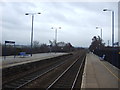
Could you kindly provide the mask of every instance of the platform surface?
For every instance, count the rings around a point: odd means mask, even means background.
[[[85,90],[84,88],[88,89],[86,90],[93,88],[99,89],[100,88],[107,88],[111,89],[112,88],[120,90],[120,79],[119,75],[120,75],[119,69],[115,67],[106,61],[104,60],[100,60],[100,58],[94,54],[90,53],[88,53],[86,57],[85,67],[84,70],[82,82],[81,88],[84,90]]]
[[[2,64],[0,64],[0,69],[3,68],[10,67],[11,66],[23,64],[31,62],[36,62],[34,61],[42,60],[55,57],[67,54],[69,53],[41,53],[37,54],[33,54],[33,56],[32,57],[28,55],[28,56],[23,57],[17,56],[14,58],[14,56],[7,56],[5,60],[3,56],[1,60],[2,62]]]

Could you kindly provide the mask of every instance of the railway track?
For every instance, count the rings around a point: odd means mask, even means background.
[[[47,85],[49,86],[45,88],[49,89],[54,88],[68,88],[73,89],[77,81],[77,79],[79,75],[79,74],[81,71],[81,67],[82,67],[85,60],[85,54],[82,55],[76,55],[77,58],[79,56],[79,58],[74,61],[61,75],[60,73],[60,76],[53,81],[55,82],[53,82],[49,85]],[[2,86],[4,90],[9,89],[7,88],[12,88],[12,90],[16,90],[21,88],[29,84],[29,83],[34,81],[40,77],[45,75],[50,72],[53,71],[64,64],[64,63],[68,63],[66,62],[70,60],[68,59],[67,59],[63,61],[61,59],[61,63],[60,61],[55,64],[52,65],[40,71],[36,71],[36,72],[30,74],[23,77],[21,77],[17,79],[10,82],[6,83],[3,85]],[[82,61],[81,59],[82,57]]]
[[[76,59],[63,73],[50,84],[47,88],[47,90],[51,89],[62,88],[67,89],[65,88],[70,89],[71,89],[71,90],[75,88],[75,85],[81,70],[82,66],[84,65],[85,57],[84,55],[82,60],[79,59],[81,58]]]
[[[15,90],[18,89],[22,87],[35,80],[43,75],[44,75],[51,71],[55,69],[66,62],[67,62],[67,61],[69,57],[64,58],[67,60],[62,61],[64,60],[59,60],[54,63],[46,68],[45,68],[41,70],[39,70],[37,71],[24,76],[25,77],[21,77],[11,81],[2,85],[3,89],[13,88],[11,89]]]

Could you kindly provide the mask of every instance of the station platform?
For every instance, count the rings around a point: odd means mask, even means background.
[[[114,90],[114,89],[116,90],[120,90],[120,70],[112,65],[106,61],[104,60],[100,60],[100,58],[94,54],[90,52],[90,53],[87,54],[86,59],[84,71],[83,76],[81,88],[84,90],[87,89],[87,90],[92,89],[101,89],[99,90],[103,89]]]
[[[2,60],[2,64],[0,64],[0,69],[10,67],[17,65],[23,64],[31,62],[33,62],[37,61],[51,58],[61,56],[69,53],[40,53],[38,54],[33,54],[32,57],[29,55],[24,57],[16,56],[14,59],[14,56],[6,56],[6,58],[5,60],[3,56],[2,58],[1,62]]]

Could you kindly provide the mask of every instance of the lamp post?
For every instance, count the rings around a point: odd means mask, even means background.
[[[112,13],[112,45],[114,48],[114,11],[109,9],[103,9],[103,11],[111,11]]]
[[[55,29],[55,46],[57,46],[57,30],[62,28],[60,27],[57,28],[51,27],[51,29]],[[56,54],[56,49],[55,52]]]
[[[102,39],[102,28],[98,27],[96,27],[96,29],[100,29],[101,31],[101,41]]]
[[[109,39],[108,41],[108,47],[109,45]]]
[[[39,13],[25,13],[25,15],[31,15],[32,17],[32,22],[31,35],[31,58],[32,56],[32,52],[33,40],[33,27],[34,15],[37,14],[42,14],[38,12]]]

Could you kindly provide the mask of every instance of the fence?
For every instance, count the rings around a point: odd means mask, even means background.
[[[104,60],[108,61],[110,63],[120,69],[120,49],[118,48],[106,48],[102,50],[98,49],[94,51],[94,55],[95,54],[101,57],[104,55],[105,55],[105,56]]]

